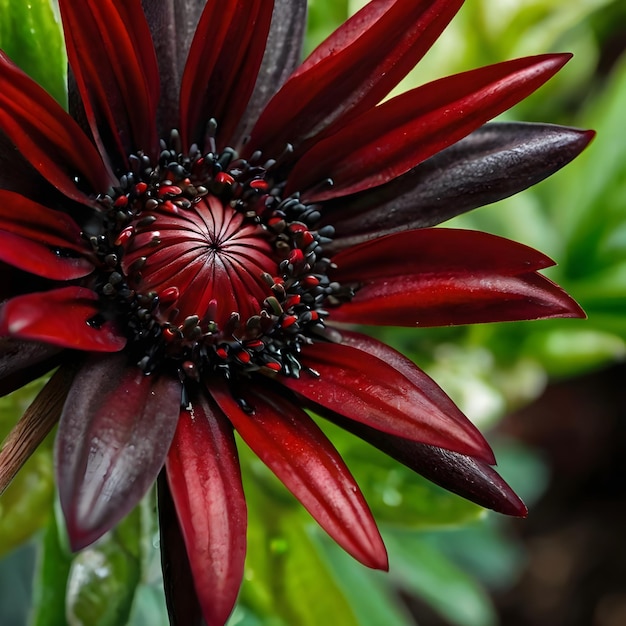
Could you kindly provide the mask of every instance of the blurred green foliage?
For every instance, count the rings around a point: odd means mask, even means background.
[[[576,58],[550,83],[505,116],[510,119],[538,120],[597,128],[599,137],[581,157],[554,177],[518,196],[453,220],[452,225],[489,231],[532,245],[552,255],[559,264],[549,274],[581,302],[590,319],[423,330],[385,329],[378,334],[427,369],[482,427],[496,423],[506,411],[537,396],[550,376],[570,376],[626,356],[626,147],[623,112],[626,108],[626,67],[622,27],[626,20],[624,0],[468,0],[437,45],[401,86],[402,90],[441,76],[522,55],[569,49]],[[417,595],[448,621],[459,626],[492,626],[496,619],[487,590],[512,582],[523,555],[500,531],[499,518],[427,482],[332,425],[322,424],[360,483],[387,540],[391,570],[389,575],[364,569],[332,543],[270,472],[240,443],[250,514],[249,553],[240,601],[229,626],[312,626],[326,622],[347,626],[408,625],[414,622],[398,599],[398,590]],[[0,552],[5,552],[34,535],[39,555],[31,625],[166,626],[167,620],[160,582],[158,539],[152,493],[117,529],[77,556],[68,552],[58,511],[54,511],[51,446],[47,439],[0,501]],[[64,104],[65,59],[56,15],[45,0],[0,0],[0,47]],[[501,472],[529,503],[539,496],[546,480],[545,467],[529,452],[510,446],[497,449]],[[307,52],[365,2],[362,0],[311,0]],[[0,400],[0,434],[6,434],[36,390],[33,386]],[[0,624],[13,590],[0,589]]]
[[[67,103],[66,76],[66,60],[62,34],[55,10],[50,0],[0,0],[0,48],[29,75],[41,85],[63,105]]]

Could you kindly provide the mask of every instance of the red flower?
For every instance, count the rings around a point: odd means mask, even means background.
[[[166,466],[167,482],[160,485],[165,558],[180,575],[179,528],[169,508],[171,492],[201,610],[208,625],[224,623],[234,604],[244,569],[246,514],[233,428],[293,492],[326,531],[351,554],[369,567],[387,568],[386,551],[366,503],[341,458],[304,409],[312,409],[447,488],[504,513],[524,515],[525,507],[491,467],[494,457],[486,441],[430,378],[393,349],[335,323],[425,326],[584,315],[560,288],[537,272],[553,263],[539,251],[483,233],[429,228],[454,215],[510,195],[546,177],[579,154],[593,134],[550,125],[483,124],[534,91],[560,69],[569,55],[555,54],[513,60],[436,81],[378,104],[420,59],[463,3],[459,0],[373,0],[297,67],[306,0],[208,0],[200,15],[196,2],[167,0],[132,0],[59,0],[71,70],[71,117],[4,56],[0,56],[0,259],[2,263],[0,389],[4,394],[60,365],[1,454],[6,479],[29,453],[12,444],[32,429],[30,448],[60,416],[55,469],[72,548],[81,549],[101,536],[133,508]],[[188,589],[167,578],[171,613],[190,610]]]

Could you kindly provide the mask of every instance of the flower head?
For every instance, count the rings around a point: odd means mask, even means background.
[[[494,454],[478,431],[431,379],[398,352],[350,328],[355,324],[426,326],[584,315],[571,298],[538,272],[553,262],[538,251],[485,233],[431,227],[455,215],[514,193],[555,172],[585,148],[593,133],[555,126],[486,122],[530,94],[559,70],[569,55],[555,54],[512,60],[440,80],[381,102],[420,59],[463,3],[459,0],[373,0],[297,66],[306,10],[306,0],[173,1],[59,0],[70,67],[70,115],[5,56],[0,56],[0,257],[2,268],[0,319],[0,392],[6,393],[58,367],[5,446],[0,461],[4,483],[27,454],[14,443],[30,431],[29,450],[57,419],[56,470],[61,503],[72,547],[79,550],[99,538],[135,506],[166,466],[159,490],[165,553],[171,558],[182,535],[199,604],[208,624],[223,624],[232,609],[242,577],[245,552],[246,512],[233,428],[290,489],[325,530],[353,556],[372,568],[387,568],[385,548],[364,498],[336,450],[305,410],[313,410],[451,490],[501,512],[523,516],[525,506],[491,467]],[[173,614],[182,609],[176,591],[169,598]]]

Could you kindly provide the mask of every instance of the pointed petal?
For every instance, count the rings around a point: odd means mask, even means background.
[[[224,624],[233,609],[243,577],[246,543],[247,516],[238,458],[232,427],[220,410],[210,404],[207,398],[200,396],[191,400],[191,410],[181,410],[175,436],[167,458],[167,477],[182,531],[197,593],[207,624]]]
[[[71,286],[44,292],[31,293],[19,296],[7,301],[0,312],[0,335],[7,335],[29,340],[40,341],[67,348],[89,351],[116,352],[122,349],[126,343],[126,339],[116,333],[115,329],[111,323],[94,324],[89,322],[99,315],[98,296],[89,289]]]
[[[92,272],[95,267],[85,257],[72,254],[71,250],[64,250],[70,254],[62,254],[62,249],[53,247],[46,243],[41,242],[9,232],[0,230],[0,260],[10,264],[20,269],[39,276],[55,280],[70,280],[86,276]]]
[[[88,360],[80,369],[69,392],[61,417],[54,451],[59,494],[72,549],[77,550],[85,547],[97,539],[131,511],[155,480],[164,463],[176,426],[181,396],[181,384],[176,378],[167,376],[146,376],[135,366],[129,366],[125,355],[99,355]]]
[[[68,215],[48,208],[30,200],[19,194],[0,189],[0,260],[24,270],[46,278],[61,280],[69,280],[87,275],[95,268],[88,258],[90,252],[86,247],[79,227]]]
[[[161,472],[158,478],[158,507],[162,571],[163,575],[165,596],[169,618],[171,626],[203,626],[202,612],[194,584],[194,580],[176,510],[170,492],[165,472]]]
[[[242,139],[247,136],[267,103],[295,70],[300,60],[303,40],[306,26],[307,6],[307,0],[275,0],[273,13],[265,51],[254,90],[235,134],[233,145],[239,145]]]
[[[151,33],[157,57],[160,76],[160,83],[163,87],[157,110],[157,127],[160,131],[158,136],[164,136],[169,130],[178,126],[179,121],[178,96],[185,63],[194,33],[206,0],[142,0],[143,8]]]
[[[386,551],[370,511],[357,485],[336,450],[313,421],[292,402],[266,389],[255,388],[253,392],[245,393],[244,401],[253,409],[251,413],[245,412],[224,384],[216,382],[210,390],[217,403],[246,443],[298,499],[330,536],[355,558],[369,567],[386,570],[388,565]]]
[[[373,355],[348,345],[315,343],[304,347],[300,359],[303,365],[319,373],[318,377],[304,371],[299,378],[281,378],[280,383],[311,401],[353,420],[362,422],[371,427],[398,436],[478,457],[488,462],[493,462],[493,454],[483,437],[432,379],[416,368],[411,378],[396,368],[394,363],[380,359]]]
[[[507,484],[490,465],[472,457],[416,442],[378,431],[361,423],[346,419],[338,414],[326,412],[324,416],[370,443],[401,463],[439,485],[480,505],[508,515],[524,516],[528,513],[525,505]],[[342,331],[343,342],[393,364],[395,368],[409,378],[414,380],[419,371],[411,361],[390,347],[367,336],[349,331]]]
[[[326,252],[337,251],[373,238],[408,229],[434,226],[464,212],[503,199],[537,183],[552,174],[575,158],[588,144],[594,136],[594,132],[552,125],[513,122],[486,124],[462,140],[431,157],[405,174],[377,188],[324,204],[323,223],[335,226],[335,234],[332,244],[324,247]]]
[[[55,100],[0,52],[0,129],[39,172],[55,187],[68,197],[82,203],[90,203],[88,197],[80,191],[74,179],[85,179],[92,190],[101,191],[108,189],[113,180],[106,165],[93,145],[77,124],[60,106]]]
[[[63,366],[56,371],[26,410],[24,414],[2,444],[0,451],[0,496],[19,470],[44,439],[58,420],[69,388],[73,379],[75,370],[74,366]]]
[[[327,416],[338,425],[365,440],[401,463],[438,485],[479,505],[503,514],[524,518],[529,512],[523,502],[500,475],[489,465],[472,457],[411,441],[380,432],[358,423],[336,416]]]
[[[378,325],[436,326],[558,317],[584,317],[582,310],[562,289],[534,271],[554,264],[548,257],[524,245],[482,232],[436,228],[397,233],[358,245],[336,255],[332,260],[338,267],[331,277],[343,284],[355,284],[357,291],[353,299],[333,310],[332,321]]]
[[[553,76],[572,56],[567,54],[553,54],[518,59],[485,67],[438,80],[400,95],[361,115],[330,137],[319,142],[301,157],[289,177],[285,194],[319,185],[303,195],[306,201],[313,202],[351,194],[383,184],[408,171],[424,160],[451,145],[526,97]],[[328,178],[333,180],[334,186],[321,188],[318,183]]]
[[[207,121],[214,117],[218,122],[217,136],[219,148],[229,144],[254,88],[264,52],[272,15],[274,0],[235,0],[229,3],[211,2],[206,4],[191,46],[182,81],[180,100],[181,121],[180,125],[184,146],[196,142],[203,146]]]
[[[8,337],[0,337],[0,397],[8,394],[51,370],[59,364],[61,357],[61,350],[55,346],[44,343],[25,341]]]
[[[139,0],[83,0],[79,2],[60,0],[59,5],[63,22],[68,57],[85,112],[94,137],[102,154],[116,155],[116,165],[125,165],[127,156],[141,149],[154,158],[159,144],[156,134],[156,109],[159,97],[159,80],[158,69],[150,32]]]
[[[280,155],[288,143],[298,146],[322,133],[327,134],[343,126],[349,118],[359,114],[380,102],[391,90],[417,63],[444,29],[462,4],[462,0],[416,0],[409,2],[398,0],[373,0],[345,23],[313,52],[269,103],[252,132],[251,149],[260,149],[267,155]]]

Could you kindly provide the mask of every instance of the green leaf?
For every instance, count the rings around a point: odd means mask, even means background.
[[[123,626],[128,621],[136,588],[140,580],[141,568],[141,527],[140,510],[137,506],[116,528],[90,547],[76,554],[71,554],[67,548],[64,534],[59,534],[59,528],[53,518],[44,535],[39,571],[35,589],[36,599],[35,605],[36,609],[32,626],[57,626],[62,623],[71,626]],[[59,510],[57,518],[62,519]]]
[[[127,623],[130,614],[135,590],[140,580],[140,568],[139,549],[141,525],[139,507],[132,511],[109,535],[76,555],[72,562],[69,574],[66,598],[66,616],[70,626],[119,626]]]
[[[65,600],[67,581],[71,566],[72,556],[62,544],[59,526],[53,513],[45,530],[42,541],[39,547],[40,552],[38,570],[35,581],[34,594],[34,602],[35,612],[30,626],[57,626],[65,623]]]
[[[388,573],[371,570],[364,567],[353,559],[319,530],[315,529],[312,536],[323,552],[330,567],[351,604],[360,626],[379,626],[383,624],[392,624],[396,626],[411,626],[414,621],[400,601],[396,590],[392,588],[391,579]]]
[[[305,52],[307,55],[311,51],[348,18],[348,0],[309,0],[309,8],[307,26],[307,32],[305,40]]]
[[[390,557],[390,575],[398,586],[419,597],[451,623],[460,626],[491,626],[496,624],[495,613],[487,592],[468,574],[463,571],[428,542],[416,533],[392,530],[384,534]]]
[[[67,106],[67,94],[66,85],[67,63],[61,28],[50,0],[0,0],[0,48],[19,66],[37,82],[41,85],[63,106]]]

